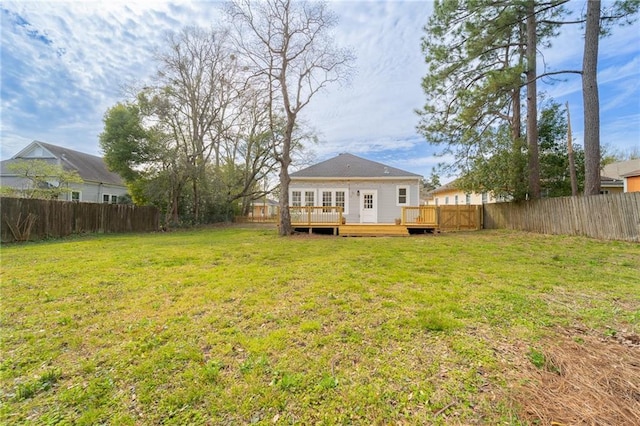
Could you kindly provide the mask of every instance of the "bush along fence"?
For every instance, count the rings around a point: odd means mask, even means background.
[[[1,239],[2,243],[60,237],[81,233],[114,233],[137,232],[150,232],[159,230],[160,217],[158,209],[154,207],[112,204],[81,203],[49,200],[1,197],[0,201],[1,221]]]
[[[515,203],[484,204],[484,229],[498,229],[503,228],[547,234],[579,235],[604,240],[616,240],[636,242],[640,242],[640,192],[625,193],[575,197],[562,197]]]

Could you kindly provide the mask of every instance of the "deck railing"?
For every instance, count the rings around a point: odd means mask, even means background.
[[[343,207],[335,206],[290,206],[289,209],[292,225],[302,226],[321,225],[335,225],[337,226],[343,224]]]
[[[402,212],[401,225],[417,225],[432,226],[436,227],[438,224],[437,206],[420,206],[418,207],[403,207]]]

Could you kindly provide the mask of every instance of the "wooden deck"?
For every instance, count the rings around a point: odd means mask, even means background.
[[[291,223],[292,227],[297,230],[305,230],[311,233],[315,230],[331,230],[333,235],[348,236],[409,236],[411,232],[430,232],[443,230],[480,229],[481,225],[481,206],[468,206],[434,206],[402,207],[401,217],[397,219],[395,224],[391,223],[366,224],[354,223],[345,223],[342,206],[324,206],[290,207]]]
[[[338,229],[338,235],[348,237],[373,236],[402,236],[407,237],[409,236],[409,232],[406,226],[390,224],[353,224],[349,225],[341,225]]]

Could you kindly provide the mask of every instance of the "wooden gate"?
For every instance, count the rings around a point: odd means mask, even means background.
[[[438,208],[439,225],[438,223],[438,228],[445,231],[450,230],[477,230],[482,228],[482,206],[478,205],[445,205]]]

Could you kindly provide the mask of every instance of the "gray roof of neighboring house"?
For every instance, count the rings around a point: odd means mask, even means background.
[[[338,178],[340,179],[351,178],[421,178],[420,175],[389,166],[346,153],[343,153],[335,157],[290,174],[292,179],[301,178]]]
[[[623,175],[632,172],[632,171],[640,169],[640,159],[634,159],[608,164],[602,168],[601,176],[616,179],[621,179]]]
[[[35,144],[39,145],[51,153],[60,163],[65,170],[75,170],[84,181],[88,181],[106,184],[125,186],[124,182],[120,176],[116,173],[109,171],[104,161],[101,157],[91,155],[66,148],[38,141],[34,141],[24,149],[9,160],[2,161],[0,164],[0,173],[3,175],[11,175],[12,173],[6,169],[6,166],[18,160],[25,159],[30,159],[21,156],[28,148]]]
[[[636,170],[634,170],[630,172],[626,173],[625,173],[622,175],[620,175],[624,178],[640,176],[640,169]]]

